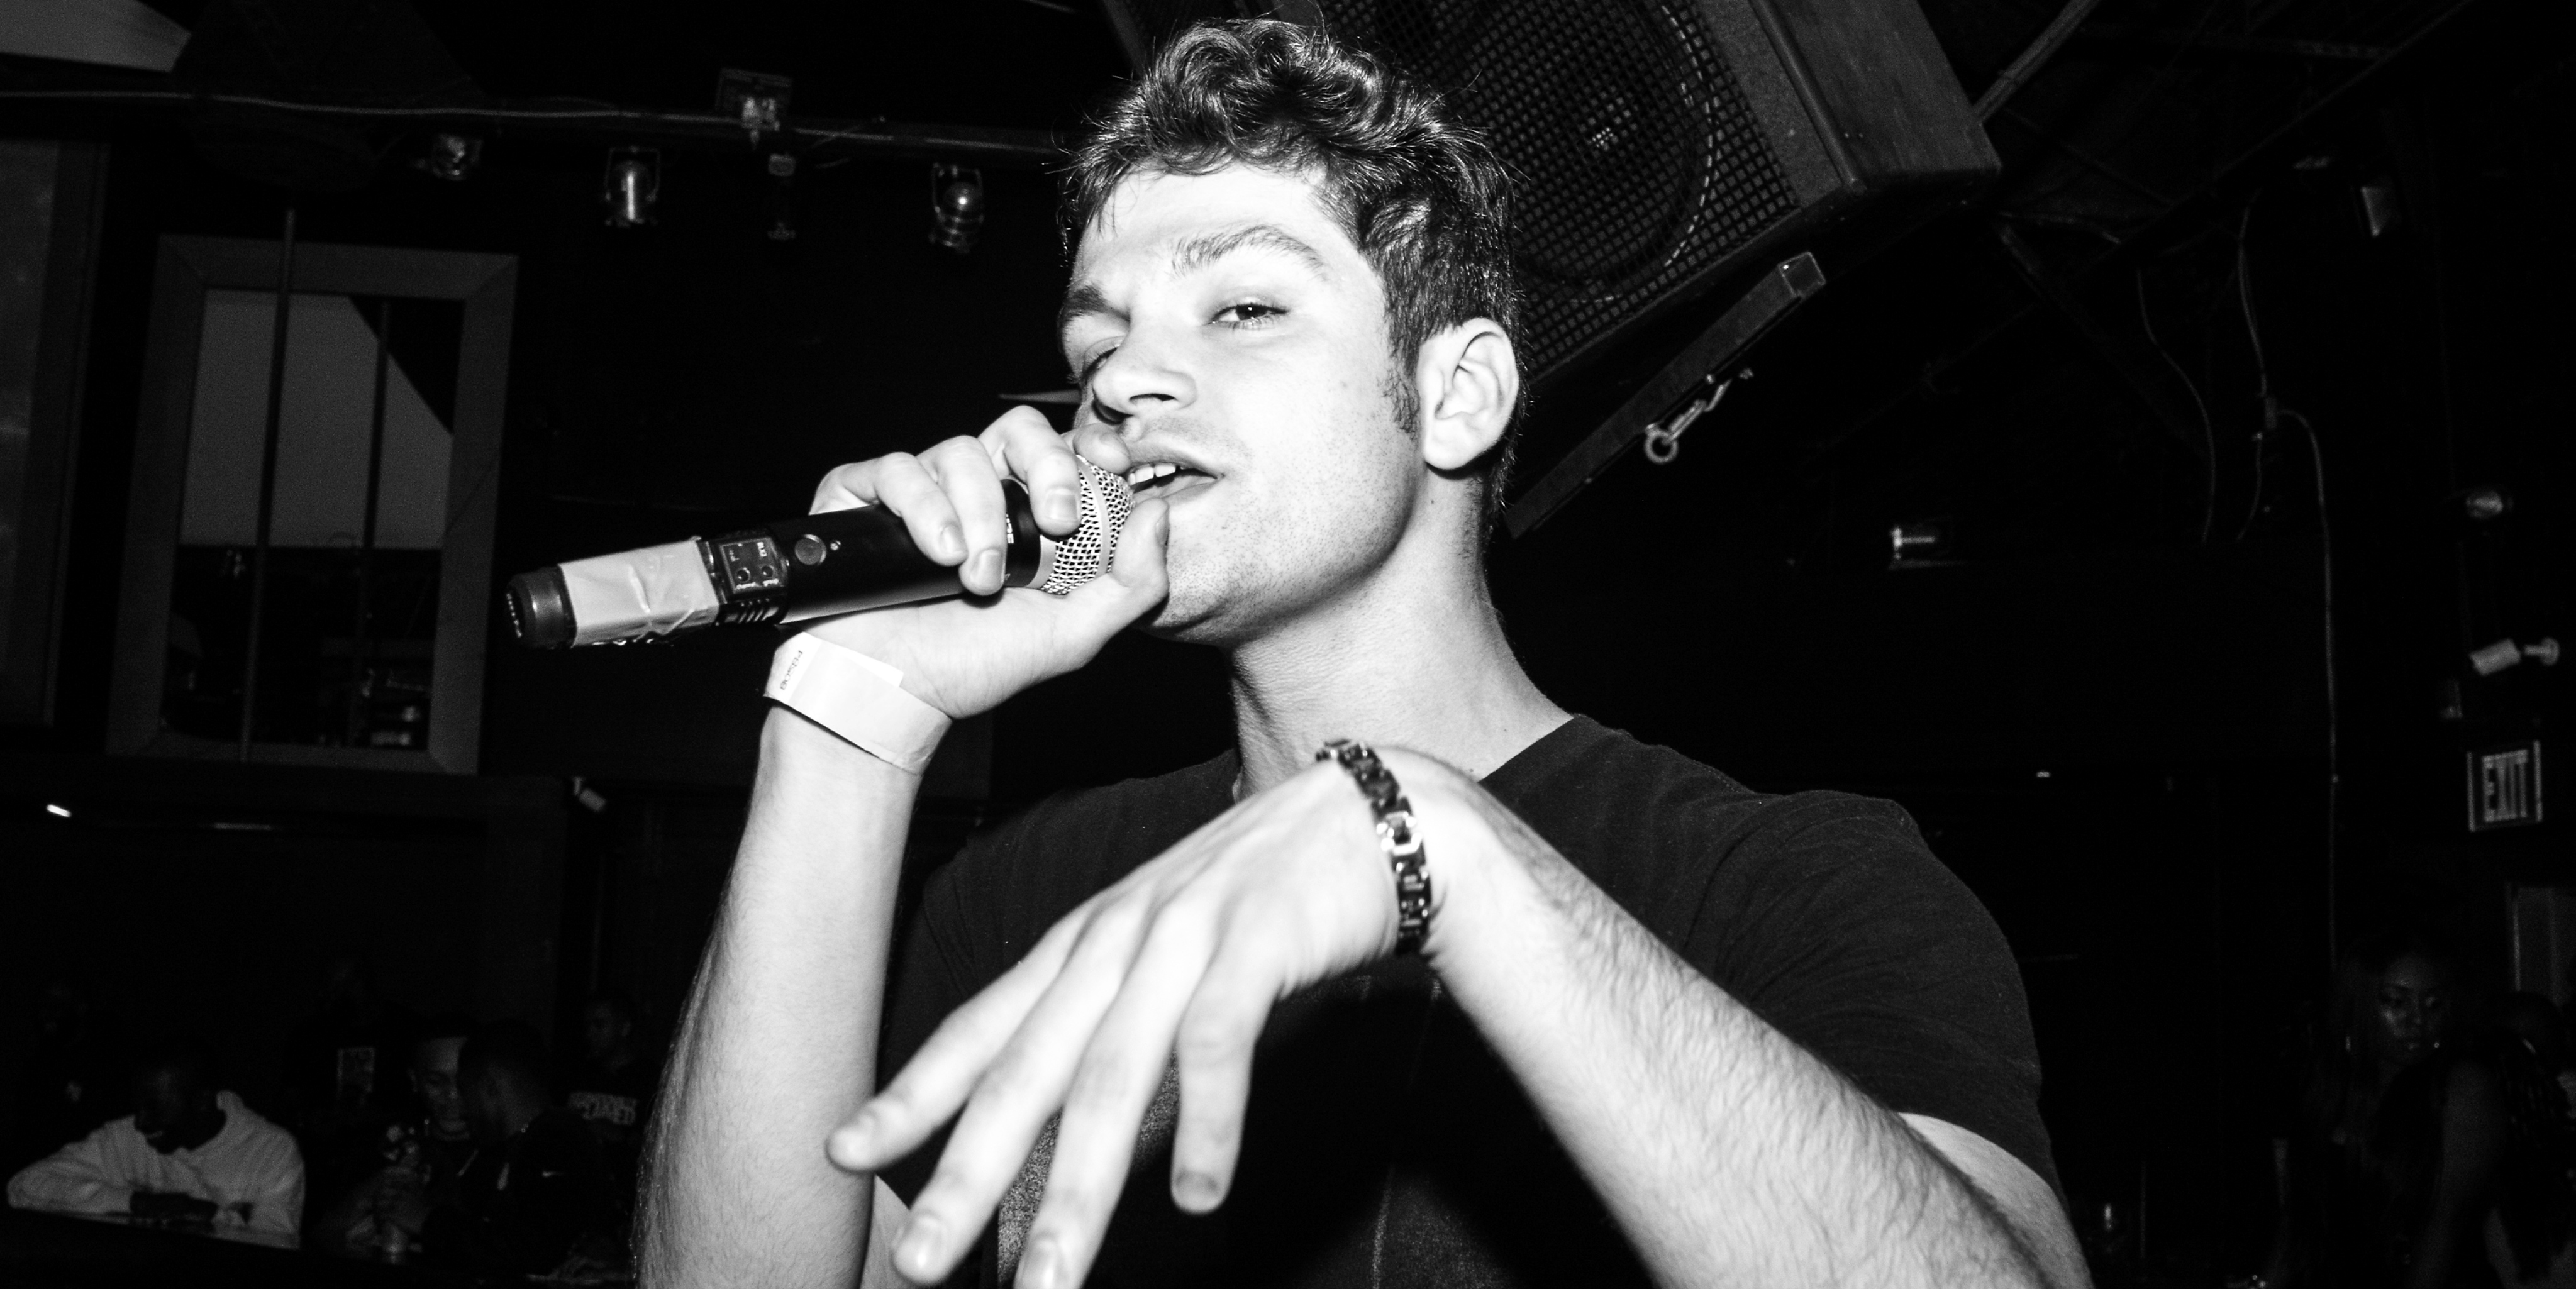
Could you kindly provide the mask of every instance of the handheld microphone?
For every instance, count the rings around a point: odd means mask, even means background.
[[[695,538],[550,566],[511,577],[503,598],[513,638],[531,648],[627,643],[716,625],[787,622],[961,595],[960,569],[940,564],[918,550],[902,518],[881,505],[785,519],[711,539]],[[1030,586],[1060,596],[1106,571],[1133,501],[1125,480],[1078,458],[1080,527],[1060,543],[1039,533],[1025,487],[1005,479],[1005,587]]]

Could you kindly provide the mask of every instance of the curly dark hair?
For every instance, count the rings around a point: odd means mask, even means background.
[[[1423,342],[1445,327],[1480,317],[1492,319],[1517,341],[1519,303],[1510,247],[1511,180],[1482,135],[1450,118],[1437,95],[1366,53],[1342,48],[1320,32],[1274,20],[1204,21],[1169,42],[1137,81],[1096,119],[1092,137],[1074,156],[1066,180],[1061,214],[1070,247],[1120,182],[1137,173],[1208,174],[1235,164],[1313,175],[1319,199],[1382,280],[1395,366],[1390,392],[1399,422],[1410,434],[1421,411],[1409,374]],[[1498,507],[1512,456],[1514,433],[1511,428],[1477,465],[1489,512]]]

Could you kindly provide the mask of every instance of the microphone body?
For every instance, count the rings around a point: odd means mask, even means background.
[[[550,566],[511,578],[504,593],[505,613],[515,639],[533,648],[623,643],[718,625],[788,622],[961,595],[960,570],[934,561],[914,544],[903,519],[880,505],[781,520],[710,539],[696,538]],[[1025,489],[1017,481],[1003,480],[1006,587],[1038,586],[1058,596],[1105,571],[1131,501],[1125,480],[1084,463],[1082,467],[1081,527],[1061,543],[1041,536]]]

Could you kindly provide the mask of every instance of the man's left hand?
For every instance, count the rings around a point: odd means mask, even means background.
[[[841,1168],[872,1173],[903,1157],[958,1114],[951,1138],[894,1251],[894,1266],[914,1282],[938,1282],[960,1261],[1023,1166],[1051,1114],[1063,1110],[1043,1201],[1030,1229],[1018,1283],[1042,1288],[1080,1284],[1097,1252],[1130,1166],[1140,1124],[1171,1063],[1178,1063],[1180,1100],[1170,1187],[1177,1206],[1206,1213],[1224,1199],[1237,1159],[1255,1043],[1276,1000],[1390,953],[1396,941],[1394,880],[1365,801],[1341,767],[1322,762],[1237,805],[1059,921],[1019,964],[949,1016],[896,1078],[831,1136],[828,1153]],[[1425,756],[1379,749],[1420,813],[1428,794],[1477,791],[1466,778]],[[1444,839],[1428,835],[1437,899]]]
[[[162,1192],[139,1190],[133,1193],[129,1201],[129,1214],[140,1220],[186,1223],[209,1222],[217,1215],[218,1207],[213,1202],[180,1192]]]

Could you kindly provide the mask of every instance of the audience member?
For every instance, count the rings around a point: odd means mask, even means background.
[[[286,1106],[297,1133],[354,1123],[400,1099],[395,1077],[410,1026],[401,1009],[380,997],[367,966],[351,956],[338,956],[322,968],[322,987],[313,1013],[296,1026],[286,1049]]]
[[[627,1214],[597,1143],[581,1118],[552,1103],[544,1042],[525,1025],[507,1022],[481,1029],[463,1046],[458,1083],[477,1150],[460,1177],[454,1206],[427,1209],[423,1230],[424,1259],[490,1273],[545,1274],[576,1260],[622,1262]]]
[[[643,1129],[648,1124],[661,1071],[658,1056],[650,1056],[637,1031],[637,1019],[631,1002],[621,990],[603,990],[587,1000],[583,1014],[583,1057],[568,1071],[566,1105],[587,1122],[615,1162],[630,1180]]]
[[[10,1173],[84,1136],[127,1110],[118,1063],[111,1051],[90,991],[79,982],[58,978],[47,981],[39,991],[11,1091],[5,1139],[0,1139],[0,1173]]]
[[[132,1070],[133,1115],[115,1120],[11,1177],[7,1191],[10,1205],[195,1224],[239,1226],[292,1242],[297,1234],[305,1186],[302,1158],[291,1135],[252,1112],[232,1091],[219,1089],[210,1049],[196,1042],[174,1042],[148,1049]]]
[[[2484,1289],[2501,1283],[2484,1242],[2489,1217],[2538,1206],[2515,1189],[2530,1178],[2511,1166],[2532,1130],[2516,1113],[2515,1101],[2538,1077],[2529,1058],[2514,1059],[2477,1029],[2458,963],[2424,932],[2399,930],[2359,941],[2340,963],[2321,1051],[2314,1054],[2287,1152],[2283,1225],[2265,1280],[2268,1284],[2364,1289]]]
[[[408,1115],[388,1121],[378,1138],[378,1167],[315,1216],[308,1228],[308,1246],[335,1252],[400,1260],[418,1242],[428,1212],[456,1205],[457,1181],[475,1150],[458,1083],[461,1051],[474,1026],[468,1017],[450,1013],[416,1028],[407,1071],[416,1109]]]
[[[2495,1196],[2497,1236],[2490,1253],[2499,1268],[2526,1284],[2548,1275],[2576,1235],[2576,1188],[2570,1188],[2570,1164],[2576,1162],[2576,1136],[2571,1136],[2569,1099],[2562,1084],[2568,1053],[2568,1035],[2556,1005],[2543,995],[2518,991],[2499,998],[2493,1010],[2496,1033],[2493,1049],[2504,1094],[2509,1133]]]

